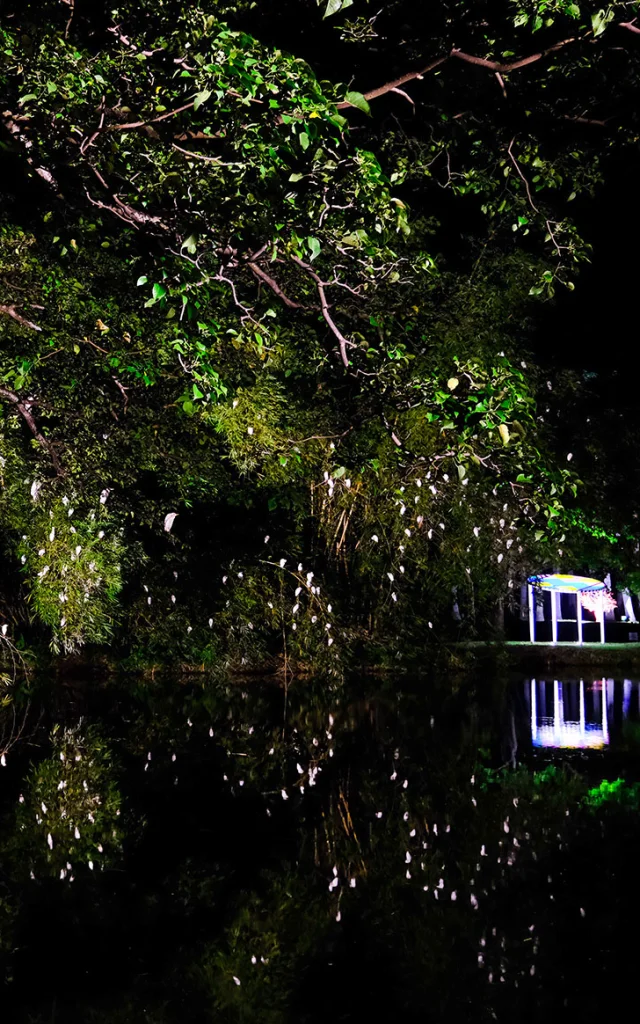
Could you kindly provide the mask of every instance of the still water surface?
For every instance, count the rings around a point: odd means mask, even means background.
[[[2,1021],[186,1024],[245,1021],[275,1024],[384,1020],[407,1022],[597,1020],[634,999],[638,957],[640,721],[638,680],[621,678],[545,679],[355,679],[341,688],[320,679],[296,682],[287,692],[263,683],[185,682],[167,677],[145,684],[125,675],[115,681],[43,689],[20,701],[4,724],[5,764],[0,775],[2,808],[0,848],[0,961],[4,975]]]

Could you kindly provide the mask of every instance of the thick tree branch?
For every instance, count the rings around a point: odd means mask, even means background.
[[[13,392],[3,387],[0,387],[0,397],[11,403],[22,417],[27,425],[33,436],[43,448],[45,448],[51,459],[53,465],[58,475],[64,475],[64,471],[53,445],[40,431],[35,420],[30,411],[29,403],[24,401],[17,395]]]
[[[315,282],[320,302],[320,307],[322,315],[330,329],[338,340],[341,358],[345,367],[349,368],[349,362],[347,352],[347,346],[353,347],[353,343],[349,342],[340,331],[331,316],[325,290],[327,283],[322,281],[309,265],[303,262],[299,257],[292,255],[292,260],[303,269]]]
[[[459,49],[455,48],[451,50],[450,56],[462,60],[466,62],[485,67],[495,72],[503,74],[527,66],[560,49],[574,42],[578,41],[579,37],[569,37],[544,50],[507,64],[478,57],[466,53]]]
[[[635,20],[634,18],[634,22],[625,22],[627,23],[619,22],[620,27],[627,29],[633,33],[640,34],[640,28],[634,24]]]

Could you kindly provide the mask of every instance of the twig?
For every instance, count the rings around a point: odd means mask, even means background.
[[[177,115],[193,107],[196,99],[176,109],[162,114],[153,118],[131,123],[127,123],[122,125],[111,125],[105,130],[112,131],[120,131],[131,130],[142,127],[162,121]]]
[[[124,403],[124,407],[123,411],[126,415],[129,398],[127,394],[127,390],[114,376],[112,379],[120,391],[123,397]]]
[[[393,87],[390,91],[396,93],[400,95],[405,98],[412,106],[415,113],[415,103],[412,98],[407,92],[402,89],[397,87]]]
[[[103,354],[109,354],[109,352],[95,343],[91,339],[87,338],[82,338],[82,342],[91,346],[98,351]]]
[[[70,15],[65,27],[64,38],[67,39],[70,27],[73,20],[75,8],[75,0],[63,0],[63,2],[67,3],[70,9]]]
[[[633,33],[640,34],[640,29],[634,23],[636,19],[633,19],[633,21],[624,23],[622,22],[619,23],[620,27],[627,29]]]
[[[504,81],[500,72],[495,72],[495,76],[501,88],[503,96],[506,100],[507,94],[506,87]]]
[[[209,156],[192,152],[174,143],[172,143],[172,148],[182,153],[191,158],[207,162],[212,162],[222,166],[239,166],[238,162],[234,163],[224,162],[220,158],[213,156]]]
[[[598,126],[603,128],[607,126],[607,121],[605,120],[592,119],[581,116],[564,115],[564,119],[583,124]]]
[[[86,151],[93,143],[103,129],[106,111],[106,97],[104,94],[101,99],[101,103],[99,109],[101,114],[100,123],[97,130],[89,137],[84,138],[80,146],[80,152],[83,156]]]
[[[518,174],[525,186],[529,202],[532,208],[536,213],[540,214],[540,210],[535,204],[532,197],[529,184],[512,152],[512,147],[515,140],[515,136],[511,141],[507,150],[509,157],[513,164]]]

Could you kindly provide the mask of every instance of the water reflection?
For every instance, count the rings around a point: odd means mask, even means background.
[[[467,679],[355,678],[339,688],[309,677],[283,691],[267,684],[161,678],[138,686],[125,674],[100,687],[85,687],[81,719],[50,731],[47,719],[6,757],[0,790],[0,961],[4,1019],[20,1024],[132,1024],[196,1024],[215,1019],[231,1024],[317,1024],[402,1019],[403,1024],[513,1024],[555,1020],[558,1006],[567,1019],[594,1020],[610,1012],[611,991],[632,992],[637,948],[627,940],[640,914],[640,890],[634,885],[640,848],[639,683],[629,680],[549,680],[479,676]],[[593,977],[604,981],[601,999],[584,986],[584,964],[594,962]],[[561,748],[612,749],[606,757],[576,757]],[[552,755],[528,758],[532,742]]]
[[[639,683],[628,679],[601,678],[594,680],[548,680],[530,679],[524,685],[530,713],[531,740],[534,747],[564,749],[604,749],[610,745],[611,731],[624,722],[638,717]]]

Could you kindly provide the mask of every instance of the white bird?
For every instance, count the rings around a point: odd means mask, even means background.
[[[178,513],[167,513],[164,518],[164,532],[171,532],[173,525]]]

